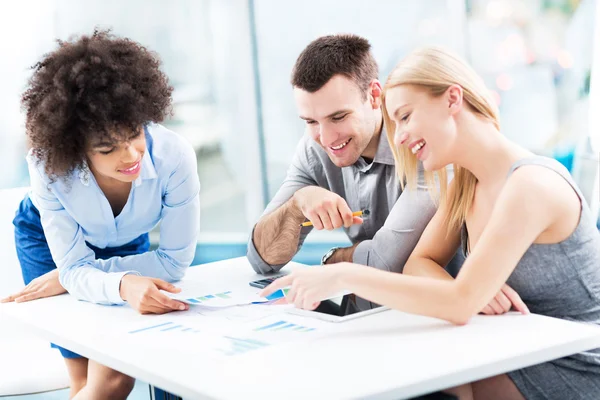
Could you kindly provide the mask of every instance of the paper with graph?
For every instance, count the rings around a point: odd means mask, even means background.
[[[210,291],[205,289],[202,284],[195,282],[180,282],[175,285],[183,289],[178,293],[162,292],[171,298],[181,301],[194,306],[200,306],[218,308],[229,307],[233,306],[268,302],[268,299],[263,298],[258,295],[260,290],[249,286],[246,288],[240,288],[233,290]]]
[[[198,295],[192,295],[188,293],[182,294],[172,294],[170,297],[194,306],[200,306],[216,308],[227,307],[257,303],[267,302],[267,299],[259,297],[258,294],[252,293],[242,293],[234,291],[222,291],[224,292],[209,293]]]
[[[294,305],[276,305],[278,300],[286,296],[288,289],[279,290],[267,298],[261,298],[258,294],[262,290],[249,286],[230,289],[215,290],[214,285],[195,281],[185,281],[174,284],[182,289],[180,293],[163,292],[170,297],[192,305],[188,311],[142,317],[143,322],[138,321],[122,329],[125,333],[126,340],[136,341],[136,345],[147,346],[149,350],[160,349],[169,351],[190,353],[219,358],[237,356],[270,348],[314,339],[333,330],[336,324],[320,320],[287,313],[286,309]]]
[[[206,344],[215,355],[229,357],[250,353],[269,348],[276,345],[280,346],[314,339],[325,334],[333,328],[334,324],[315,319],[302,317],[289,314],[275,315],[241,326],[234,331],[218,335],[207,335]]]
[[[284,311],[287,306],[250,305],[208,310],[201,307],[192,307],[190,311],[149,317],[145,323],[136,323],[126,328],[126,339],[135,341],[138,346],[146,344],[149,348],[207,355],[219,358],[235,356],[265,349],[277,345],[284,345],[314,339],[332,330],[336,324],[316,319],[289,314]]]

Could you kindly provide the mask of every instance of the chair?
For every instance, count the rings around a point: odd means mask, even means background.
[[[66,388],[70,385],[65,364],[58,350],[51,348],[49,342],[34,336],[22,327],[15,324],[12,319],[0,313],[0,379],[0,396],[20,395],[47,392]],[[19,263],[16,254],[12,221],[19,204],[29,188],[0,189],[0,299],[17,291],[24,286]]]

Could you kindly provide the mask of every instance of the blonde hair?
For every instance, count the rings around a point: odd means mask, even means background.
[[[385,93],[392,88],[402,85],[414,85],[425,90],[431,95],[436,97],[444,94],[449,87],[454,84],[461,86],[463,90],[463,98],[470,107],[473,112],[489,120],[499,129],[499,122],[498,111],[489,91],[482,80],[471,67],[459,57],[444,49],[435,47],[428,47],[413,52],[398,64],[390,74],[384,87],[383,100],[383,114],[389,143],[395,159],[397,172],[403,189],[407,185],[409,189],[416,187],[418,168],[418,161],[415,155],[405,146],[397,149],[394,144],[395,126],[388,113],[385,106]],[[435,171],[425,171],[426,181],[431,192],[435,192],[436,186],[436,174],[439,181],[440,190],[437,196],[449,206],[445,221],[449,230],[460,229],[472,204],[477,180],[471,172],[454,164],[454,172],[455,190],[448,198],[448,182],[445,168]]]

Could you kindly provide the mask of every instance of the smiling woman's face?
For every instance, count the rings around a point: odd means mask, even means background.
[[[451,155],[457,132],[455,122],[453,117],[456,113],[457,95],[454,88],[439,96],[433,97],[424,90],[412,85],[400,85],[390,89],[386,92],[385,107],[395,126],[394,143],[399,150],[404,145],[422,162],[425,170],[431,171],[439,169],[451,163]]]
[[[103,142],[90,142],[89,149],[86,153],[89,166],[95,177],[103,179],[113,179],[125,183],[133,182],[140,175],[142,163],[142,159],[146,150],[146,143],[144,131],[140,126],[138,135],[126,142],[115,143]]]

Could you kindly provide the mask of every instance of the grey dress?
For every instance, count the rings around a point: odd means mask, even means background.
[[[558,161],[544,157],[534,157],[517,161],[509,171],[508,177],[519,167],[527,165],[536,165],[548,168],[558,173],[571,185],[581,200],[582,206],[580,221],[574,232],[564,241],[554,244],[532,244],[522,258],[506,283],[517,291],[532,313],[574,321],[600,325],[600,235],[590,210],[568,171]],[[579,399],[600,400],[600,349],[596,349],[508,373],[508,375],[526,399]],[[463,225],[462,243],[463,253],[468,254],[468,232]]]

